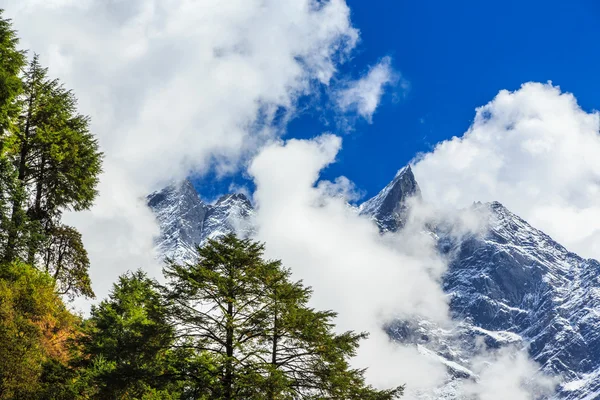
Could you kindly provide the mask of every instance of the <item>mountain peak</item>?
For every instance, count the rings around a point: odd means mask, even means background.
[[[406,174],[407,174],[413,178],[414,180],[414,177],[410,164],[407,165],[398,170],[395,176],[395,179]]]
[[[404,223],[405,216],[407,209],[407,199],[414,197],[421,198],[421,193],[411,168],[409,164],[399,170],[392,181],[380,192],[376,195],[359,206],[359,214],[369,216],[376,221],[382,231],[394,231],[400,228]]]
[[[161,228],[161,234],[156,240],[157,246],[162,254],[175,258],[184,258],[188,254],[192,254],[194,245],[201,241],[203,229],[202,223],[210,207],[202,201],[192,183],[188,179],[181,181],[173,182],[166,187],[147,196],[147,204],[154,214]]]
[[[229,193],[231,194],[226,194],[222,196],[216,201],[215,206],[216,207],[234,202],[242,203],[245,207],[252,208],[252,204],[245,194],[239,193]]]

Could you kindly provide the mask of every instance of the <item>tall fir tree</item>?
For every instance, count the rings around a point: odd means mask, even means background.
[[[87,255],[81,243],[80,236],[73,228],[63,226],[59,221],[64,210],[83,210],[89,208],[97,193],[96,188],[101,170],[102,155],[99,151],[97,141],[89,130],[89,118],[77,113],[77,101],[72,91],[65,89],[59,81],[47,78],[47,69],[41,66],[38,55],[34,55],[25,72],[23,80],[23,94],[17,102],[21,111],[16,129],[6,136],[6,157],[10,159],[15,167],[17,184],[11,199],[12,205],[6,231],[6,245],[4,251],[4,261],[9,262],[19,259],[38,265],[43,263],[43,267],[53,273],[57,279],[59,288],[69,288],[72,294],[82,294],[93,297],[89,284]],[[61,249],[57,251],[56,242],[60,243]],[[47,256],[59,252],[55,258]]]
[[[15,100],[22,90],[20,75],[21,71],[25,64],[25,52],[18,50],[18,38],[15,31],[12,28],[11,21],[3,17],[3,10],[0,8],[0,143],[6,134],[14,128],[19,110]]]
[[[179,265],[172,262],[165,270],[165,276],[173,281],[166,298],[172,303],[171,314],[175,321],[179,337],[187,339],[185,343],[199,352],[206,352],[215,359],[214,378],[217,383],[211,389],[211,399],[221,399],[248,398],[253,388],[253,381],[260,372],[254,356],[258,356],[259,349],[255,348],[256,339],[265,331],[267,316],[264,306],[260,301],[262,296],[262,283],[269,270],[277,269],[279,262],[270,263],[262,261],[263,246],[246,239],[240,239],[231,234],[218,241],[212,240],[205,246],[198,249],[199,258],[198,263],[191,265]]]
[[[3,17],[3,10],[0,8],[0,256],[7,252],[8,232],[11,231],[12,207],[14,198],[21,198],[23,195],[17,182],[15,169],[6,153],[6,140],[16,130],[19,111],[17,98],[22,91],[20,73],[25,64],[25,54],[18,49],[18,38],[11,25],[11,21]]]
[[[291,282],[289,271],[283,268],[280,261],[263,259],[264,245],[249,239],[239,239],[233,233],[216,240],[210,240],[204,247],[198,248],[198,262],[183,265],[171,262],[165,269],[165,275],[170,281],[166,295],[171,303],[171,314],[179,336],[186,340],[182,343],[201,353],[211,354],[213,383],[208,399],[353,399],[391,400],[400,396],[404,388],[399,387],[388,390],[378,390],[365,383],[364,371],[351,368],[349,362],[365,335],[351,332],[335,334],[333,322],[336,313],[316,311],[308,306],[311,291],[299,282]]]
[[[92,399],[178,399],[182,389],[179,374],[176,370],[176,354],[172,349],[175,333],[168,321],[167,310],[160,294],[155,287],[155,283],[141,271],[122,275],[114,286],[109,298],[91,309],[91,317],[86,321],[84,333],[80,340],[84,356],[81,362],[84,368],[83,379],[87,381],[87,391]]]

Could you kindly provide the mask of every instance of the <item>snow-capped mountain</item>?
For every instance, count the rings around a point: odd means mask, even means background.
[[[498,348],[507,344],[515,344],[540,364],[545,372],[561,375],[564,379],[555,398],[569,400],[587,400],[600,399],[600,262],[582,258],[566,249],[547,235],[531,226],[499,203],[475,204],[472,211],[485,216],[487,227],[483,232],[458,236],[450,234],[451,228],[444,220],[431,225],[431,235],[436,238],[440,253],[447,258],[449,267],[443,279],[443,288],[450,297],[450,307],[458,328],[445,330],[427,321],[397,321],[386,328],[393,339],[416,345],[420,352],[443,363],[454,378],[474,378],[470,364],[479,342],[483,341],[489,348]],[[161,252],[168,256],[188,259],[195,244],[233,230],[250,233],[248,221],[253,212],[252,205],[245,196],[238,194],[224,196],[213,205],[208,205],[201,200],[189,181],[176,185],[172,185],[148,196],[148,204],[156,214],[161,227],[161,235],[157,243]],[[409,209],[408,198],[420,196],[420,190],[410,167],[404,167],[381,192],[358,207],[359,214],[371,217],[383,233],[403,228]],[[455,399],[455,379],[438,393],[437,399]]]
[[[392,231],[396,231],[403,226],[408,210],[408,204],[407,200],[412,197],[421,198],[421,192],[409,165],[399,171],[391,182],[380,192],[375,196],[361,204],[358,208],[360,215],[364,215],[373,219],[378,225],[382,232]]]
[[[231,231],[248,232],[252,231],[247,222],[253,211],[252,204],[243,194],[227,194],[218,199],[214,205],[208,204],[201,200],[197,192],[189,180],[172,184],[147,196],[147,203],[156,216],[160,227],[160,235],[155,242],[160,255],[179,261],[186,261],[194,258],[195,247],[210,238],[216,238]]]

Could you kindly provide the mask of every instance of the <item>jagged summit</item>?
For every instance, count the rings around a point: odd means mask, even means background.
[[[441,283],[450,301],[450,310],[459,328],[453,331],[445,331],[426,321],[398,321],[390,326],[388,332],[393,339],[416,345],[419,352],[437,360],[447,367],[452,378],[438,396],[426,399],[459,400],[455,387],[461,379],[472,379],[471,363],[480,340],[492,348],[513,344],[525,349],[548,372],[560,373],[565,379],[554,399],[567,400],[600,399],[600,263],[594,260],[586,260],[569,251],[540,230],[536,229],[498,202],[483,203],[475,202],[472,209],[482,211],[487,227],[484,231],[460,236],[452,235],[452,220],[432,225],[432,236],[437,242],[439,251],[448,261],[448,269]],[[253,210],[250,200],[242,194],[223,195],[213,204],[204,203],[188,180],[167,187],[148,196],[148,204],[155,213],[161,227],[161,235],[157,243],[162,254],[181,260],[191,259],[194,245],[234,230],[243,235],[250,234]],[[407,199],[422,195],[411,169],[409,165],[399,171],[391,182],[378,194],[359,206],[359,213],[370,217],[378,224],[382,232],[398,230],[402,227],[410,204]]]
[[[371,217],[379,226],[381,231],[394,231],[403,226],[405,220],[407,208],[407,200],[412,197],[420,198],[422,194],[409,164],[398,171],[393,180],[379,193],[359,206],[359,214]]]
[[[247,196],[242,193],[232,193],[230,194],[226,194],[222,196],[215,202],[215,206],[217,206],[234,202],[239,202],[245,205],[246,207],[251,208],[253,207],[251,202],[250,201],[247,197]]]
[[[180,261],[190,260],[194,255],[196,246],[203,243],[210,238],[216,238],[226,233],[234,231],[244,234],[250,229],[241,221],[246,221],[254,208],[246,196],[240,193],[222,195],[213,205],[204,203],[189,179],[179,182],[174,182],[166,187],[147,196],[147,203],[156,216],[160,227],[160,234],[156,242],[159,253],[164,256]]]

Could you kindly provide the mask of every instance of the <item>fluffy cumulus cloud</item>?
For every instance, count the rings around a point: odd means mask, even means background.
[[[407,390],[405,398],[413,400],[437,393],[449,382],[446,368],[435,354],[411,345],[393,343],[382,328],[395,319],[423,319],[449,329],[453,329],[453,322],[449,319],[447,299],[441,288],[440,279],[447,266],[437,251],[434,240],[426,232],[425,224],[433,218],[453,216],[457,235],[482,229],[481,220],[473,213],[450,214],[414,200],[412,206],[414,211],[403,229],[398,233],[381,235],[372,221],[359,215],[344,199],[348,194],[352,195],[353,185],[345,178],[339,178],[332,182],[319,180],[320,171],[334,161],[341,145],[341,138],[327,134],[311,140],[291,140],[266,146],[250,163],[249,172],[256,185],[254,199],[257,206],[254,223],[258,240],[267,242],[267,253],[269,257],[282,259],[285,265],[291,268],[296,278],[313,287],[313,306],[322,309],[332,309],[338,311],[337,330],[369,331],[370,337],[362,345],[354,362],[357,367],[368,367],[368,382],[380,387],[389,387],[405,383]],[[527,352],[508,349],[495,353],[481,348],[471,367],[476,379],[456,383],[452,392],[485,400],[501,398],[529,399],[541,390],[553,390],[552,382],[537,375],[538,366],[527,358]]]
[[[358,216],[355,210],[351,209],[340,195],[348,190],[348,180],[339,178],[336,182],[317,182],[321,170],[333,161],[340,148],[341,138],[331,135],[324,135],[312,140],[293,140],[268,146],[252,161],[249,170],[257,186],[254,196],[257,207],[256,218],[257,238],[267,243],[268,256],[282,259],[298,278],[314,288],[313,303],[319,308],[336,310],[340,314],[336,321],[338,330],[370,331],[371,337],[361,348],[357,361],[360,366],[370,367],[369,377],[373,383],[385,386],[406,382],[413,390],[437,386],[445,376],[444,366],[419,355],[415,349],[394,346],[382,330],[383,324],[397,317],[427,316],[441,323],[448,323],[446,298],[437,280],[444,266],[434,250],[433,243],[426,235],[414,235],[410,244],[396,238],[382,237],[372,221]],[[410,253],[404,247],[411,247]]]
[[[386,86],[393,84],[398,81],[399,77],[391,66],[391,57],[384,57],[380,62],[370,68],[368,72],[358,80],[348,82],[335,92],[334,97],[337,104],[341,111],[346,112],[350,111],[357,114],[370,122],[380,102]]]
[[[583,111],[572,94],[561,92],[560,88],[551,84],[527,83],[514,92],[503,90],[488,104],[477,109],[474,123],[462,137],[456,137],[438,144],[432,152],[420,156],[414,163],[413,169],[426,200],[448,207],[464,207],[475,201],[499,201],[510,209],[572,250],[584,256],[600,259],[600,155],[599,113]]]
[[[359,35],[349,21],[349,9],[343,0],[320,2],[312,0],[203,0],[81,0],[5,0],[2,4],[22,39],[21,45],[41,54],[41,61],[49,66],[51,75],[59,77],[78,95],[81,111],[91,115],[93,131],[97,134],[106,159],[96,206],[90,212],[66,217],[81,230],[93,264],[92,277],[97,294],[103,296],[119,272],[140,267],[160,269],[153,261],[152,238],[157,230],[153,218],[143,204],[144,195],[168,180],[182,178],[191,172],[201,173],[213,167],[221,174],[233,171],[261,145],[279,135],[298,98],[309,94],[320,85],[328,85],[338,66],[355,44]]]

